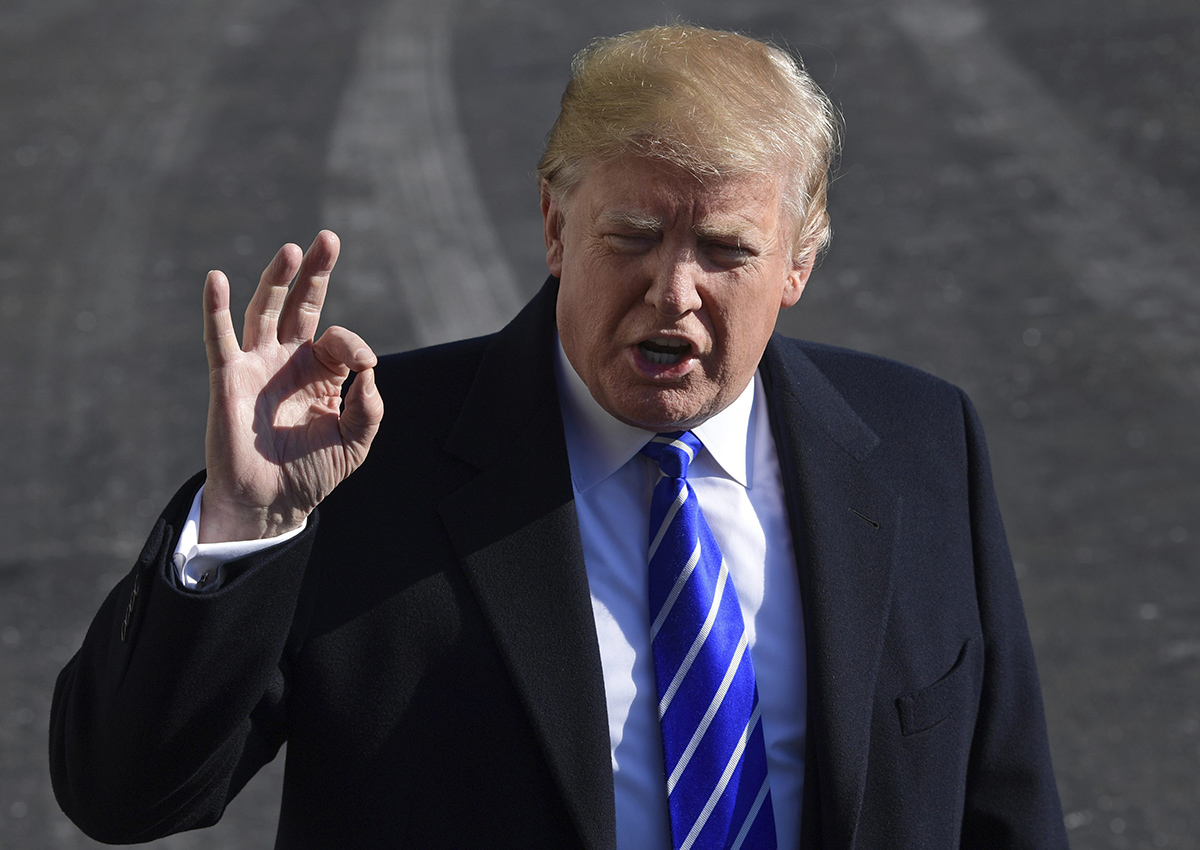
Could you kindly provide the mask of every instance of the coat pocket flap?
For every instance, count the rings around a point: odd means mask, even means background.
[[[948,672],[939,680],[915,693],[897,698],[896,702],[899,714],[902,734],[906,736],[918,733],[929,729],[946,719],[961,705],[969,692],[974,678],[972,674],[976,667],[975,655],[972,651],[972,639],[968,639],[963,645],[954,664]]]

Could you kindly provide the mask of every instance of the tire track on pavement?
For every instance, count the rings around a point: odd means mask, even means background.
[[[1139,185],[1141,175],[1095,143],[1033,76],[989,36],[985,11],[973,3],[944,0],[903,0],[890,8],[891,17],[925,59],[935,82],[974,106],[976,116],[958,121],[959,133],[1015,152],[1005,166],[1013,183],[1030,178],[1051,186],[1059,202],[1029,214],[1034,228],[1049,236],[1055,253],[1064,268],[1075,270],[1074,287],[1108,312],[1125,313],[1138,320],[1130,335],[1131,342],[1157,363],[1170,384],[1194,401],[1200,401],[1200,290],[1193,284],[1200,265],[1200,218],[1187,209],[1171,209],[1140,193],[1121,198],[1114,188]]]
[[[328,318],[362,333],[379,353],[473,336],[499,328],[524,302],[486,212],[469,159],[466,141],[457,119],[450,60],[450,26],[455,3],[382,3],[364,26],[356,73],[344,94],[330,146],[324,220],[343,236],[344,251],[339,266],[337,303],[329,305]]]

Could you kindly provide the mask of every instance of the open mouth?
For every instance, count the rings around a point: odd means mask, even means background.
[[[680,362],[691,349],[690,343],[680,340],[658,338],[642,341],[637,347],[649,362],[659,365],[672,365]]]

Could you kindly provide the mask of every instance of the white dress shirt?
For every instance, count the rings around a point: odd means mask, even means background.
[[[663,850],[672,846],[649,631],[647,562],[649,506],[658,468],[639,452],[653,434],[615,420],[597,404],[558,345],[556,371],[571,474],[603,670],[612,755],[619,850]],[[728,408],[692,430],[706,447],[690,465],[688,479],[725,558],[745,620],[759,694],[778,844],[781,849],[798,846],[803,787],[806,722],[805,639],[797,568],[786,514],[782,477],[768,419],[761,379],[758,375]],[[288,540],[301,529],[267,540],[214,544],[198,544],[202,488],[194,500],[173,559],[181,585],[197,592],[220,587],[222,563]]]
[[[639,451],[654,434],[619,422],[598,405],[559,347],[556,371],[576,506],[602,662],[612,751],[619,850],[660,850],[671,847],[664,764],[651,650],[647,568],[649,509],[658,466]],[[759,694],[778,847],[798,847],[803,786],[806,719],[805,643],[798,573],[786,513],[782,477],[767,414],[761,378],[757,376],[731,405],[693,430],[705,448],[689,466],[688,479],[729,567],[747,629]]]

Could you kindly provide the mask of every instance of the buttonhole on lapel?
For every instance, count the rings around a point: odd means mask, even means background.
[[[880,527],[879,523],[856,510],[850,507],[849,511],[868,523],[874,528],[877,529]]]

